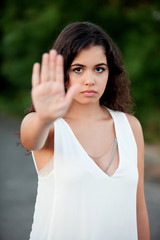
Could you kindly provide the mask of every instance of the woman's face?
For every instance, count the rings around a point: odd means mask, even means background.
[[[109,72],[107,63],[107,59],[104,48],[101,46],[96,45],[98,46],[90,46],[87,48],[82,49],[78,54],[73,61],[69,70],[69,82],[68,87],[74,84],[79,83],[80,87],[77,93],[74,97],[74,100],[78,102],[83,104],[99,102],[99,100],[103,94],[108,80]]]

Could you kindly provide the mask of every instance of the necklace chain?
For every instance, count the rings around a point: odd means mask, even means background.
[[[88,153],[89,156],[94,159],[98,159],[103,157],[103,156],[109,152],[113,145],[117,145],[117,139],[115,138],[112,143],[107,149],[104,153],[98,156],[93,156]]]
[[[105,173],[109,168],[115,156],[117,147],[117,139],[114,140],[116,140],[113,147],[113,151],[112,151],[110,159],[108,164],[104,170]]]

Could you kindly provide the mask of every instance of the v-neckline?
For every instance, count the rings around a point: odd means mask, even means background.
[[[82,145],[77,138],[74,132],[71,127],[68,123],[64,118],[59,118],[65,123],[73,138],[76,142],[77,144],[80,148],[82,152],[86,157],[89,161],[89,164],[91,164],[93,168],[94,168],[97,173],[105,178],[111,179],[115,177],[120,168],[122,158],[121,160],[121,157],[120,146],[118,133],[117,132],[117,128],[116,123],[113,112],[112,112],[113,110],[106,108],[111,116],[113,120],[115,135],[117,136],[115,136],[117,140],[118,156],[119,157],[118,166],[117,168],[111,176],[103,171],[96,163],[88,154]]]

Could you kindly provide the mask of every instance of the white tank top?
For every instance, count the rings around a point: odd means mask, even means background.
[[[119,166],[115,173],[110,177],[104,172],[98,166],[87,154],[75,136],[67,122],[62,118],[57,119],[54,123],[54,129],[55,133],[54,140],[54,155],[46,167],[38,173],[38,189],[32,230],[30,236],[30,240],[119,240],[137,240],[137,227],[136,204],[136,198],[138,177],[137,162],[137,147],[132,130],[125,114],[121,112],[110,110],[108,109],[114,121],[116,136],[118,142],[119,158]]]

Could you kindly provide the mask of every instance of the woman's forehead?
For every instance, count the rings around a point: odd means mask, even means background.
[[[76,56],[72,62],[72,64],[77,63],[78,61],[78,63],[82,62],[84,63],[90,61],[88,62],[93,62],[94,64],[94,61],[97,65],[97,62],[102,61],[107,63],[106,54],[104,47],[99,45],[91,45],[91,46],[81,49],[79,53]]]

